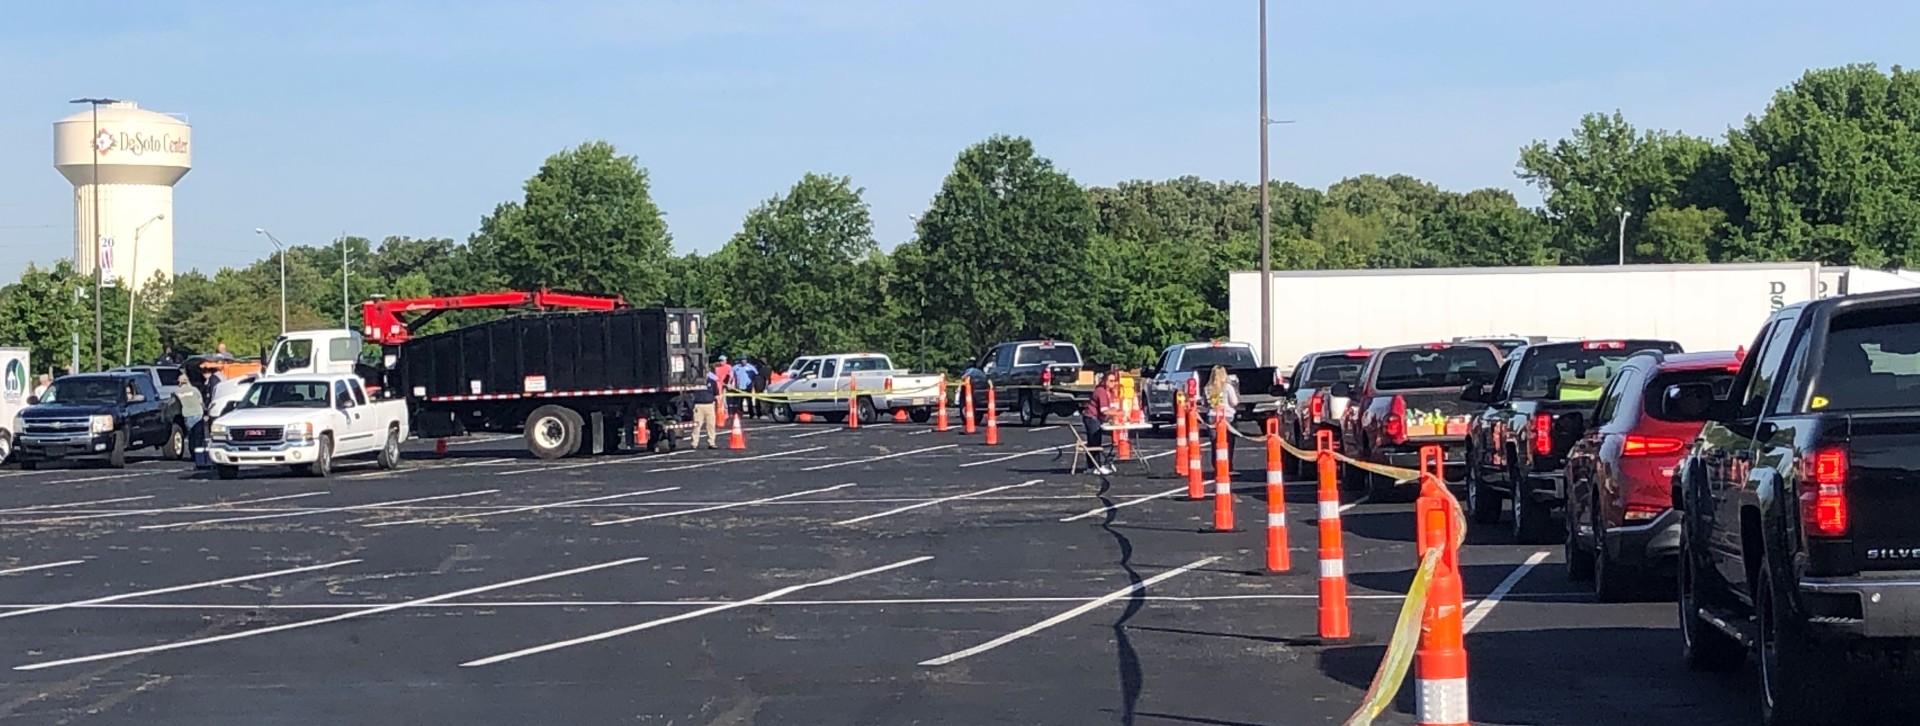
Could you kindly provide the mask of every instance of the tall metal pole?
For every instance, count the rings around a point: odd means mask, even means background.
[[[342,259],[342,321],[343,329],[352,330],[349,318],[349,314],[348,268],[349,260],[347,242],[343,235],[340,240]]]
[[[133,334],[134,311],[139,291],[137,287],[130,285],[125,334],[125,347],[123,355],[123,365],[131,366],[131,345]],[[138,242],[145,229],[154,222],[164,220],[165,214],[158,214],[141,224],[135,231],[129,260],[130,279],[138,280],[137,260]]]
[[[1260,118],[1259,144],[1260,148],[1259,195],[1260,289],[1261,310],[1259,318],[1261,363],[1268,366],[1277,365],[1273,359],[1271,310],[1272,280],[1271,272],[1269,186],[1269,156],[1268,137],[1270,122],[1268,117],[1267,46],[1267,0],[1259,0],[1259,90]]]
[[[267,238],[275,246],[279,260],[280,276],[280,305],[281,333],[285,334],[287,330],[286,260],[286,249],[279,240],[263,228],[256,227],[255,232]]]
[[[1621,207],[1616,207],[1616,211],[1619,215],[1618,250],[1618,265],[1624,266],[1625,262],[1625,237],[1627,220],[1631,212]]]
[[[99,190],[98,160],[103,150],[99,145],[98,109],[101,104],[117,103],[117,99],[105,98],[80,98],[69,103],[88,103],[91,107],[90,167],[93,227],[93,262],[95,323],[94,366],[96,370],[103,369],[103,313],[100,295],[103,285],[103,277],[100,263],[102,235]]]

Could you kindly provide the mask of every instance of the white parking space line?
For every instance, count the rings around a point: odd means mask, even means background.
[[[746,506],[765,504],[782,500],[856,486],[854,482],[828,487],[797,492],[754,500],[721,504],[685,510],[680,510],[592,523],[591,526],[603,526],[702,513]]]
[[[991,459],[976,461],[960,464],[958,468],[967,468],[1006,461],[1032,455],[1058,451],[1062,448],[1058,446],[1052,446],[998,457]]]
[[[766,454],[746,457],[712,460],[694,464],[648,470],[643,473],[660,473],[680,471],[701,468],[709,466],[782,457],[822,450],[828,447],[819,446],[789,451],[775,452]]]
[[[423,464],[391,470],[382,470],[339,477],[343,479],[356,480],[392,477],[414,471],[435,471],[471,467],[510,464],[521,460],[513,458],[493,458],[460,463],[444,464]]]
[[[27,512],[35,512],[54,509],[78,508],[94,505],[121,503],[146,500],[156,498],[152,495],[135,496],[77,502],[29,506],[9,509],[0,510],[0,514]]]
[[[1528,559],[1517,567],[1485,597],[1471,607],[1465,614],[1461,625],[1463,634],[1469,633],[1492,612],[1492,611],[1531,570],[1549,557],[1549,551],[1536,551]]]
[[[927,434],[936,432],[933,428],[924,430],[912,432],[906,435],[915,436]]]
[[[1084,513],[1060,519],[1059,522],[1070,522],[1102,515],[1109,512],[1163,498],[1169,497],[1186,491],[1186,487],[1182,486],[1162,492],[1090,510]]]
[[[85,562],[84,560],[70,560],[37,565],[17,567],[8,569],[0,570],[0,575],[9,575],[81,564]]]
[[[1079,606],[1027,627],[971,648],[921,662],[921,666],[937,666],[949,664],[1002,646],[1059,624],[1157,583],[1204,566],[1222,558],[1216,556],[1202,559],[1174,569],[1166,571],[1084,603]]]
[[[318,491],[254,499],[164,508],[107,512],[67,516],[33,520],[0,522],[5,525],[17,525],[48,524],[117,517],[149,515],[231,507],[235,505],[265,503],[325,495],[328,491]]]
[[[1348,511],[1356,507],[1369,502],[1370,498],[1367,496],[1362,496],[1351,502],[1340,506],[1338,511],[1343,514]]]
[[[15,666],[13,670],[28,671],[173,650],[314,626],[404,609],[505,588],[644,561],[647,557],[634,557],[443,594],[406,600],[322,618],[241,631],[203,638],[87,656]]]
[[[952,501],[989,494],[1002,491],[1035,485],[1045,481],[1041,479],[1034,479],[1018,484],[1002,486],[963,494],[934,499],[876,513],[837,522],[833,525],[846,525],[871,520]]]
[[[171,470],[130,473],[114,475],[106,475],[69,479],[56,480],[44,482],[41,484],[50,485],[71,484],[124,479],[157,475],[169,473],[180,473],[188,470]]]
[[[524,438],[522,435],[508,434],[502,434],[500,435],[452,440],[448,442],[448,446],[462,446],[483,444]],[[424,441],[427,439],[420,439]]]
[[[815,471],[840,467],[854,464],[869,463],[933,451],[957,447],[957,444],[948,444],[895,453],[879,456],[807,467],[799,471]]]
[[[293,568],[249,575],[114,595],[66,603],[43,605],[21,610],[0,613],[0,619],[16,617],[75,607],[100,604],[141,597],[223,585],[328,569],[356,563],[362,560],[350,559],[330,563]]]
[[[363,526],[370,527],[379,527],[412,524],[434,523],[541,510],[550,508],[582,504],[675,491],[681,487],[666,487],[655,489],[537,505],[518,507],[495,511],[477,512],[407,520],[370,523]]]
[[[461,667],[475,667],[489,665],[523,657],[616,637],[728,610],[769,601],[803,590],[830,585],[931,560],[932,556],[921,556],[883,566],[813,582],[789,586],[744,600],[713,606],[633,625],[484,658],[462,663]]]
[[[561,465],[526,468],[495,472],[495,476],[501,476],[578,469],[615,464],[634,463],[648,463],[655,460],[690,453],[693,449],[684,449],[666,453],[650,455],[644,458],[622,457],[611,457],[580,463]]]
[[[802,425],[796,422],[794,423],[759,425],[757,424],[750,427],[745,427],[743,430],[749,433],[757,431],[766,431],[793,428]]]
[[[1064,603],[1084,603],[1090,598],[1083,596],[1033,596],[1029,597],[965,597],[854,599],[787,599],[758,603],[767,607],[936,606],[959,605],[1042,605]],[[460,602],[421,603],[417,606],[424,609],[530,609],[627,608],[652,607],[665,608],[704,607],[739,602],[731,600],[602,600],[586,601],[562,600],[507,601],[476,600]],[[250,604],[216,603],[123,603],[74,607],[81,610],[223,611],[233,610],[348,611],[388,607],[381,603],[288,603],[282,602]],[[1315,593],[1266,593],[1262,594],[1198,595],[1144,595],[1139,599],[1149,602],[1194,603],[1242,601],[1310,601],[1319,598]],[[1348,600],[1403,601],[1405,594],[1350,593]],[[0,611],[33,607],[19,604],[0,604]],[[1555,597],[1576,597],[1583,593],[1561,593]],[[1462,603],[1468,607],[1478,601],[1469,598]]]
[[[787,438],[794,439],[804,438],[814,436],[841,432],[846,429],[838,428],[827,429],[791,435]]]
[[[151,530],[186,527],[208,524],[239,522],[305,516],[327,513],[351,511],[419,502],[436,501],[498,493],[498,489],[488,489],[464,493],[379,502],[361,505],[310,509],[270,514],[219,518],[186,522],[140,526],[140,530]]]
[[[1024,429],[1030,433],[1053,430],[1061,428],[1059,425],[1049,425],[1047,426],[1043,426]]]

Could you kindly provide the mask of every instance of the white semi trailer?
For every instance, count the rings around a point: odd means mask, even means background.
[[[1272,353],[1264,358],[1286,368],[1310,352],[1450,340],[1462,336],[1519,335],[1565,338],[1628,338],[1676,340],[1689,350],[1732,349],[1750,343],[1754,332],[1779,307],[1828,295],[1855,291],[1849,283],[1910,286],[1916,283],[1889,272],[1862,271],[1852,280],[1843,267],[1824,270],[1816,263],[1737,264],[1280,271],[1272,273]],[[1260,273],[1235,271],[1230,278],[1230,337],[1235,340],[1260,341]]]

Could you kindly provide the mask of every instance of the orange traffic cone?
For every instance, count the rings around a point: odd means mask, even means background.
[[[650,443],[650,434],[649,421],[646,417],[637,418],[633,436],[633,443],[636,449],[646,449]]]
[[[1133,460],[1133,451],[1128,430],[1117,426],[1114,431],[1115,459],[1122,461]],[[1132,417],[1128,411],[1131,407],[1130,402],[1123,402],[1121,415],[1117,421],[1124,426]]]
[[[860,427],[858,399],[857,396],[850,396],[848,403],[847,422],[847,428],[852,429],[856,429]],[[850,393],[854,390],[850,388]]]
[[[1337,466],[1332,451],[1332,432],[1321,431],[1316,436],[1318,475],[1319,591],[1318,606],[1319,636],[1322,641],[1343,641],[1351,637],[1341,526]]]
[[[963,434],[976,434],[976,420],[973,403],[971,379],[967,379],[962,385],[962,396]]]
[[[997,421],[998,416],[996,391],[993,387],[989,386],[987,394],[986,433],[984,445],[999,445],[999,440]]]
[[[944,377],[939,381],[937,407],[935,417],[935,431],[942,432],[951,430],[947,410],[947,391],[946,382]]]
[[[1232,471],[1230,437],[1225,420],[1216,417],[1214,446],[1216,476],[1213,525],[1211,530],[1203,530],[1203,533],[1227,533],[1240,531],[1235,528],[1232,493]]]
[[[731,418],[732,423],[729,438],[729,450],[742,450],[746,449],[746,444],[741,423],[742,416],[737,415]]]
[[[1197,403],[1190,401],[1185,414],[1188,419],[1187,429],[1188,441],[1187,447],[1188,461],[1188,484],[1187,501],[1201,501],[1205,499],[1204,474],[1199,434],[1200,425],[1197,408]]]
[[[1267,555],[1267,571],[1276,573],[1289,571],[1290,567],[1290,555],[1285,517],[1285,503],[1283,465],[1283,452],[1278,432],[1278,418],[1268,418],[1266,436]]]
[[[1176,393],[1174,407],[1175,433],[1175,442],[1174,465],[1176,477],[1186,477],[1188,473],[1187,429],[1184,394]]]
[[[897,424],[907,423],[909,421],[909,417],[905,409],[896,409],[893,416],[893,422]]]
[[[449,446],[446,437],[436,439],[435,449],[434,452],[436,456],[446,456],[449,450]]]
[[[812,414],[805,412],[799,412],[796,417],[796,421],[800,423],[810,423],[814,420]]]

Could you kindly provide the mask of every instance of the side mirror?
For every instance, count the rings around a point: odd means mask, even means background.
[[[1346,382],[1337,382],[1330,387],[1329,392],[1332,396],[1345,398],[1351,396],[1352,392],[1352,386]]]
[[[38,405],[40,401],[40,396],[31,396],[31,395],[26,398],[28,405]]]
[[[1142,369],[1141,376],[1144,378],[1152,379],[1160,377],[1161,372],[1160,369],[1152,367],[1149,367]]]
[[[1730,412],[1716,400],[1711,383],[1684,383],[1670,386],[1663,392],[1659,405],[1662,418],[1675,421],[1704,421],[1717,418],[1730,418]]]
[[[1486,392],[1484,384],[1476,382],[1467,385],[1463,388],[1459,397],[1461,401],[1486,404]]]

